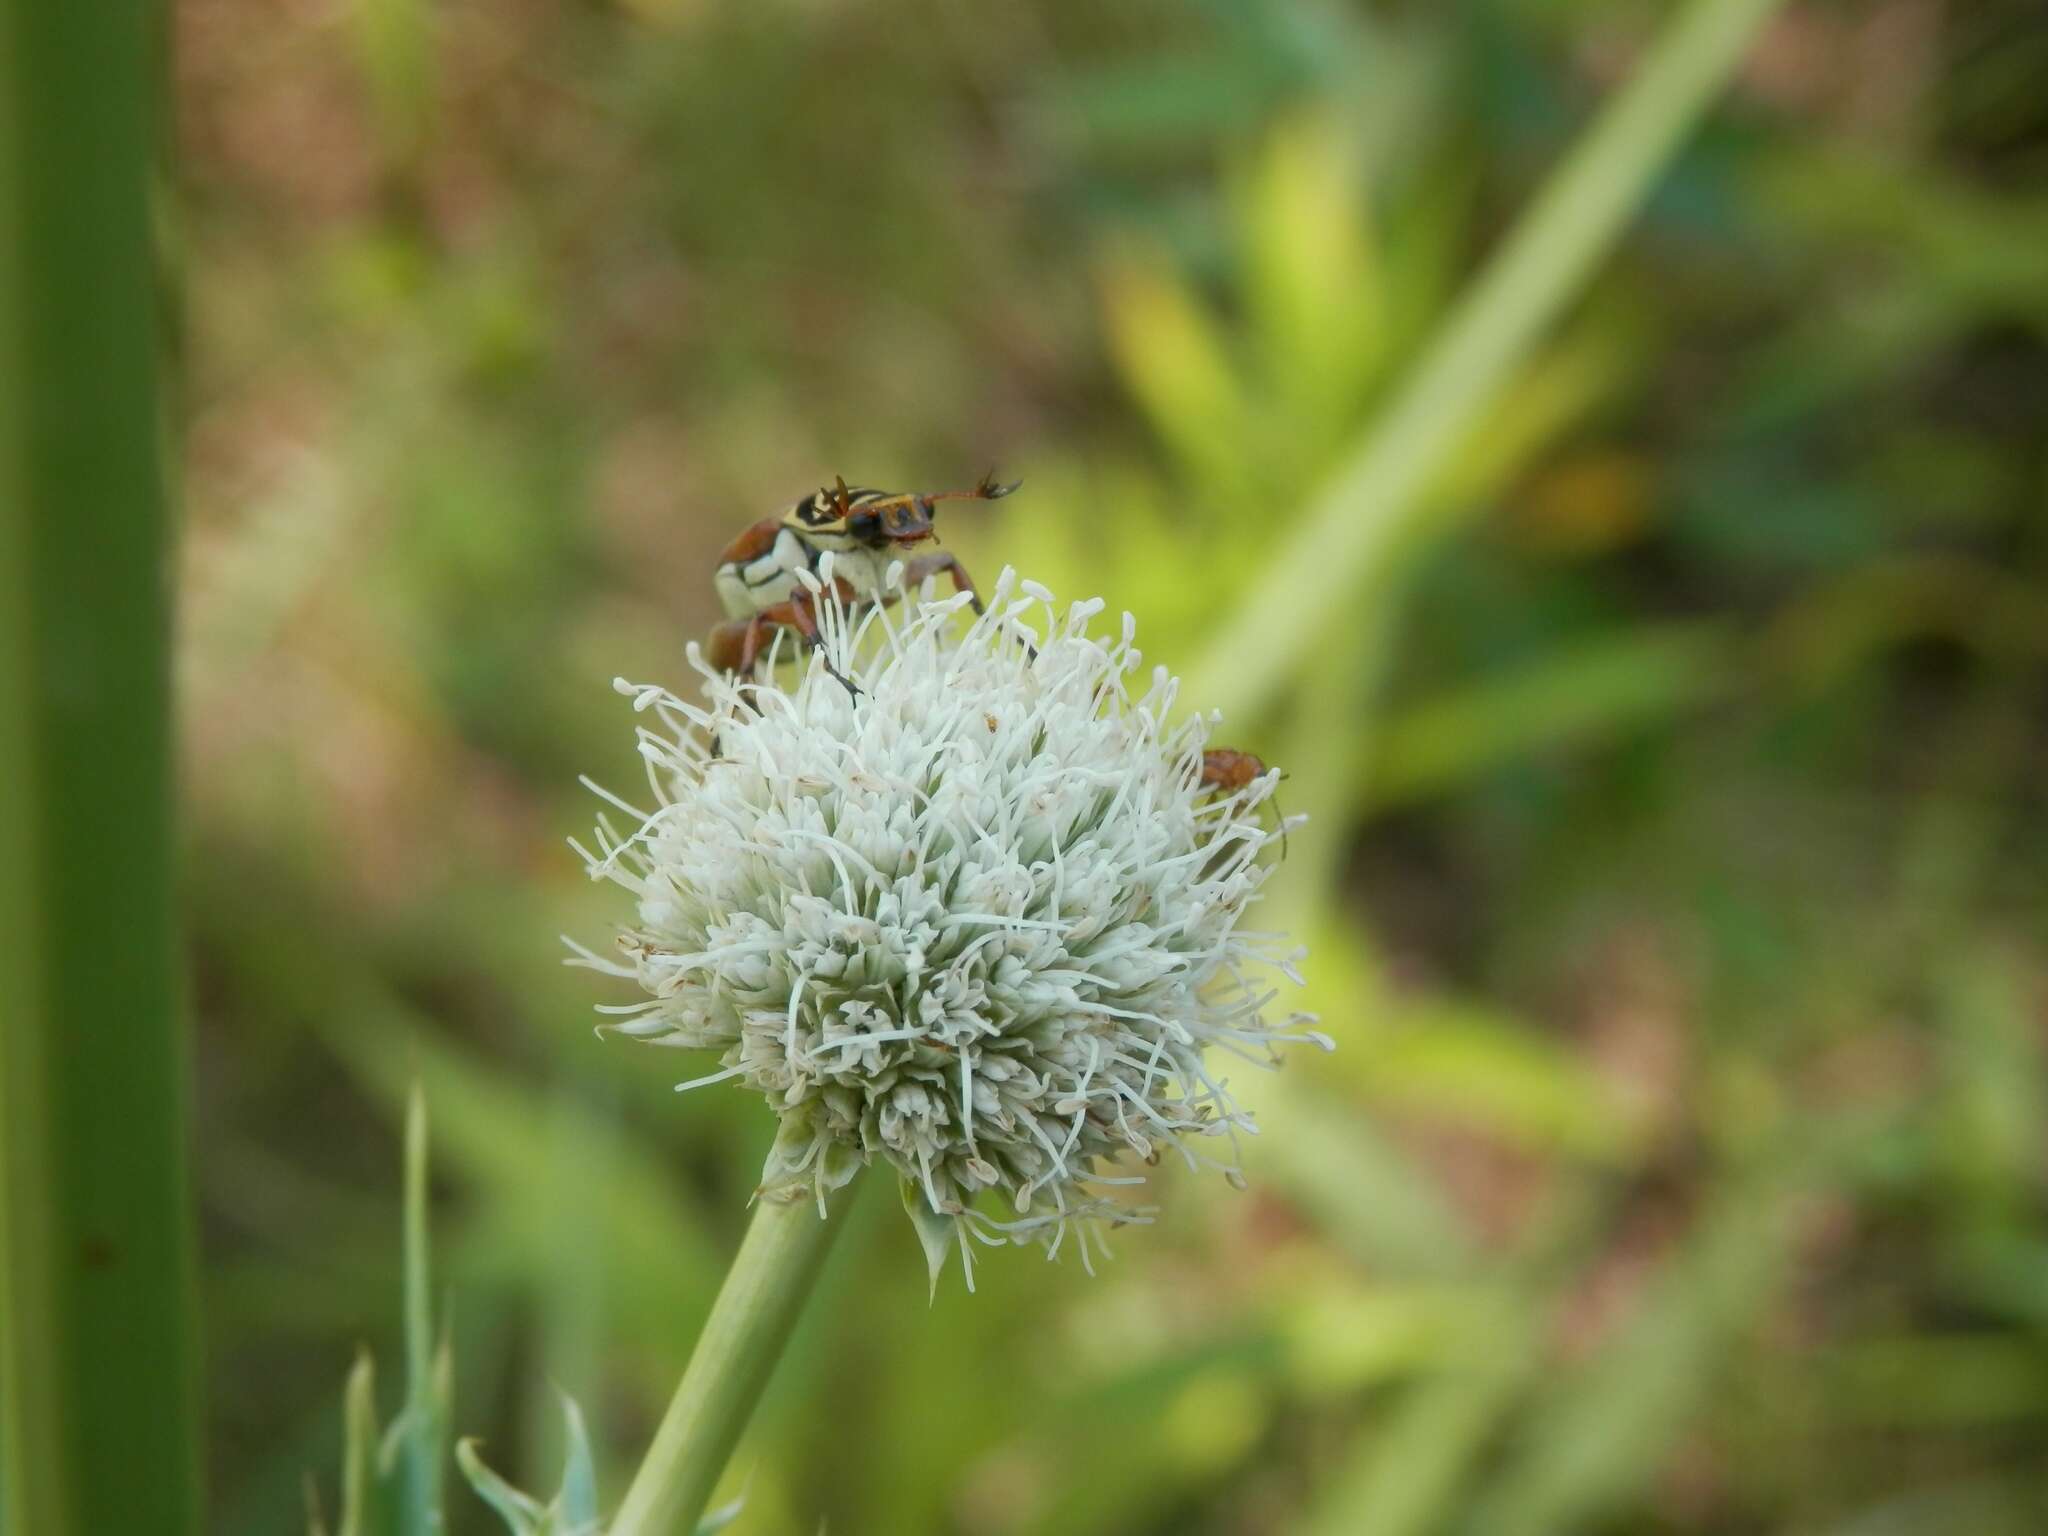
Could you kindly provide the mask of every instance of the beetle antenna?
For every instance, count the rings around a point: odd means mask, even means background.
[[[993,469],[971,489],[941,492],[919,497],[920,502],[928,509],[938,501],[959,499],[1000,500],[1015,492],[1021,486],[1021,481],[1005,485],[995,482]]]

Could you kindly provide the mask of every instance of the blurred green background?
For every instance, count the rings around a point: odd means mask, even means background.
[[[734,1471],[746,1533],[1040,1533],[2037,1532],[2048,1522],[2048,22],[2032,0],[1844,0],[1781,11],[1599,276],[1398,528],[1303,668],[1239,698],[1221,738],[1290,769],[1283,808],[1312,815],[1271,887],[1273,915],[1311,945],[1310,994],[1342,1048],[1241,1087],[1263,1118],[1246,1194],[1162,1168],[1163,1223],[1125,1235],[1101,1277],[1014,1251],[926,1301],[921,1254],[887,1191],[869,1191]],[[224,1536],[298,1529],[309,1470],[333,1507],[342,1378],[359,1343],[398,1367],[400,1109],[417,1075],[433,1112],[434,1232],[456,1363],[454,1425],[519,1482],[552,1485],[562,1387],[590,1416],[613,1500],[678,1374],[738,1234],[772,1122],[746,1092],[671,1093],[680,1059],[591,1035],[601,984],[559,966],[561,932],[600,942],[624,909],[564,848],[598,809],[576,778],[638,782],[629,711],[611,677],[686,683],[681,647],[717,618],[709,571],[729,535],[826,478],[937,490],[997,467],[1026,488],[1001,507],[948,512],[945,538],[986,584],[1003,565],[1135,613],[1150,657],[1215,678],[1211,644],[1327,474],[1360,442],[1459,291],[1668,13],[1652,3],[1055,0],[1013,5],[574,0],[179,0],[174,9],[176,195],[162,211],[180,282],[182,737],[211,1489]],[[488,1513],[456,1487],[452,1529],[484,1532]]]

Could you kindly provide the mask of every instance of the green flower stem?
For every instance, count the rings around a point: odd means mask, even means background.
[[[1628,82],[1555,172],[1444,325],[1403,389],[1305,513],[1213,641],[1183,694],[1238,720],[1271,701],[1311,649],[1350,621],[1346,617],[1409,534],[1432,481],[1548,327],[1576,295],[1740,59],[1756,29],[1781,0],[1693,0],[1666,27]]]
[[[684,1536],[693,1531],[790,1335],[831,1244],[846,1221],[856,1183],[839,1197],[830,1219],[821,1219],[813,1201],[759,1201],[746,1235],[718,1295],[675,1396],[609,1530],[609,1536]]]
[[[160,311],[149,215],[163,7],[132,0],[72,5],[0,0],[0,1526],[12,1536],[180,1536],[200,1529],[197,1348],[186,1154],[185,1074],[171,782],[170,539],[158,382]]]

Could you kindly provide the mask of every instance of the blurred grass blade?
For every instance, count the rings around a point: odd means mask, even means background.
[[[424,1093],[415,1082],[407,1100],[403,1218],[404,1324],[408,1377],[405,1403],[390,1425],[380,1432],[375,1402],[374,1367],[369,1352],[361,1351],[345,1388],[341,1536],[438,1536],[447,1529],[442,1507],[443,1463],[453,1367],[446,1341],[435,1347],[431,1309],[428,1210],[428,1131]]]
[[[157,319],[148,212],[154,90],[153,10],[131,0],[84,6],[13,4],[0,8],[0,523],[0,1007],[0,1448],[9,1530],[19,1536],[196,1531],[199,1517],[197,1422],[170,785],[168,538],[157,391]]]
[[[705,1514],[697,1527],[697,1536],[713,1536],[731,1526],[743,1511],[745,1503],[744,1498],[737,1498]],[[819,1532],[823,1536],[825,1524],[821,1521]]]
[[[408,1099],[405,1133],[404,1200],[404,1328],[407,1365],[407,1402],[400,1422],[403,1426],[397,1528],[401,1536],[434,1536],[443,1529],[441,1482],[446,1409],[445,1372],[437,1365],[432,1315],[427,1176],[428,1154],[427,1115],[423,1089],[415,1081]]]
[[[2010,1478],[1972,1478],[1888,1496],[1875,1506],[1826,1529],[1825,1536],[1927,1536],[1931,1533],[1968,1532],[1972,1536],[2038,1536],[2048,1518],[2048,1498],[2040,1490],[2038,1478],[2020,1472]]]
[[[1165,444],[1182,463],[1191,479],[1229,490],[1247,491],[1248,466],[1239,448],[1249,435],[1250,408],[1218,322],[1189,285],[1160,256],[1131,253],[1109,264],[1101,277],[1104,317],[1113,355],[1126,384]]]
[[[1325,1490],[1306,1529],[1309,1536],[1417,1536],[1446,1528],[1466,1475],[1512,1405],[1539,1368],[1545,1311],[1526,1298],[1503,1292],[1476,1309],[1475,1321],[1449,1353],[1443,1370],[1409,1390],[1387,1415],[1368,1419],[1344,1468]]]
[[[1763,1179],[1734,1183],[1703,1216],[1694,1234],[1651,1285],[1634,1315],[1581,1371],[1559,1375],[1547,1398],[1530,1404],[1531,1436],[1474,1509],[1473,1528],[1506,1536],[1538,1536],[1591,1529],[1597,1518],[1656,1475],[1672,1443],[1716,1380],[1715,1366],[1774,1291],[1789,1260],[1794,1234],[1791,1219],[1799,1163],[1789,1150]]]
[[[465,1181],[475,1204],[471,1228],[483,1227],[517,1256],[511,1261],[544,1273],[563,1266],[554,1203],[537,1197],[571,1178],[580,1182],[594,1244],[603,1251],[601,1276],[615,1291],[621,1326],[646,1330],[677,1311],[707,1310],[718,1280],[716,1251],[696,1208],[673,1191],[658,1158],[640,1143],[612,1135],[615,1128],[524,1088],[513,1074],[474,1054],[452,1049],[417,1012],[368,989],[349,1003],[349,1018],[319,1019],[324,1037],[366,1087],[395,1105],[409,1094],[408,1071],[425,1084],[433,1108],[436,1143],[451,1177]],[[574,1118],[562,1135],[576,1145],[580,1161],[569,1176],[554,1165],[560,1143],[533,1133],[551,1111]],[[580,1283],[591,1283],[592,1269],[581,1262],[573,1269]],[[602,1188],[604,1200],[589,1200],[588,1190]]]
[[[2031,996],[2024,965],[2002,946],[1965,941],[1935,976],[1939,1029],[1935,1035],[1937,1156],[1947,1176],[1952,1213],[1988,1226],[2021,1225],[2038,1192],[2038,1170],[2044,1166],[2048,1108],[2038,1003]]]
[[[1337,448],[1343,423],[1386,358],[1387,292],[1358,154],[1350,147],[1344,124],[1330,115],[1312,115],[1284,122],[1271,132],[1239,189],[1246,301],[1269,385],[1320,450]]]
[[[1626,1166],[1640,1156],[1641,1116],[1624,1094],[1579,1055],[1517,1017],[1451,998],[1422,998],[1389,1011],[1384,1025],[1360,1042],[1364,1048],[1326,1069],[1330,1077],[1348,1079],[1360,1102],[1378,1111],[1417,1112],[1438,1123],[1464,1124],[1506,1146]]]
[[[1257,709],[1322,636],[1399,538],[1444,458],[1468,433],[1545,329],[1577,294],[1689,129],[1738,61],[1754,30],[1778,0],[1692,0],[1645,58],[1634,76],[1549,182],[1444,327],[1410,380],[1351,459],[1342,466],[1214,640],[1186,693],[1234,717]]]
[[[359,1354],[344,1391],[344,1453],[340,1536],[374,1536],[386,1527],[379,1505],[380,1492],[376,1471],[379,1436],[376,1421],[374,1364],[367,1350]]]
[[[1659,627],[1632,626],[1619,635],[1577,642],[1508,673],[1408,707],[1387,722],[1363,789],[1375,811],[1449,789],[1509,762],[1626,729],[1661,723],[1711,697],[1733,674],[1737,654],[1729,631],[1712,621],[1683,621]]]
[[[1283,1075],[1263,1083],[1257,1112],[1264,1125],[1276,1128],[1260,1141],[1261,1175],[1280,1187],[1331,1243],[1360,1263],[1402,1276],[1445,1276],[1460,1273],[1473,1259],[1474,1239],[1462,1217],[1417,1166],[1352,1107],[1301,1088]],[[1344,1170],[1341,1178],[1330,1177],[1331,1169]]]

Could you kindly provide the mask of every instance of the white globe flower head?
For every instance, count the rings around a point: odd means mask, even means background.
[[[631,1038],[717,1053],[718,1070],[679,1085],[684,1090],[733,1079],[763,1094],[781,1122],[760,1183],[763,1197],[825,1196],[877,1161],[894,1168],[935,1277],[956,1245],[972,1288],[972,1240],[1043,1241],[1054,1255],[1072,1229],[1086,1265],[1101,1225],[1149,1220],[1150,1210],[1104,1192],[1143,1178],[1109,1168],[1125,1152],[1149,1163],[1169,1149],[1242,1183],[1233,1160],[1204,1152],[1254,1128],[1205,1057],[1217,1050],[1272,1064],[1283,1041],[1328,1043],[1301,1013],[1269,1025],[1273,972],[1300,983],[1284,939],[1243,929],[1285,826],[1269,805],[1277,772],[1232,790],[1202,783],[1208,717],[1169,723],[1178,684],[1159,668],[1135,695],[1134,620],[1110,643],[1089,634],[1099,600],[1058,612],[1048,591],[1005,570],[983,616],[968,621],[965,597],[847,610],[826,593],[820,604],[821,644],[788,692],[717,673],[690,647],[706,702],[693,705],[658,687],[616,683],[654,723],[639,730],[655,807],[645,811],[604,795],[638,824],[625,834],[603,819],[588,870],[633,892],[638,919],[619,934],[617,962],[578,947],[576,962],[637,982],[646,999],[607,1010]]]

